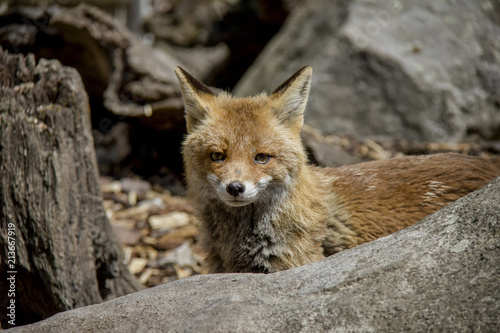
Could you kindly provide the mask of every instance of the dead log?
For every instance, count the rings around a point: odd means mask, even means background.
[[[113,235],[104,210],[98,180],[97,165],[91,131],[88,98],[77,70],[60,65],[60,61],[41,59],[37,64],[34,56],[12,55],[0,48],[0,225],[0,307],[5,310],[9,302],[15,301],[15,325],[35,322],[58,312],[108,300],[141,289],[140,285],[128,271],[123,262],[123,253]],[[6,278],[12,276],[15,281],[14,298],[6,297],[12,286]],[[2,309],[0,316],[2,326],[6,327],[10,319]]]
[[[66,66],[76,68],[80,74],[88,94],[92,113],[93,133],[101,173],[123,176],[122,171],[128,170],[147,178],[166,167],[181,180],[182,162],[179,150],[185,129],[182,99],[173,68],[181,63],[167,53],[155,49],[140,39],[107,13],[97,8],[84,4],[75,7],[65,8],[55,6],[42,8],[23,6],[13,7],[6,12],[0,15],[0,45],[11,52],[24,54],[33,53],[36,58],[56,59]],[[116,134],[115,125],[120,122],[124,122],[120,132],[120,142],[125,142],[125,146],[116,146],[115,141]]]
[[[74,67],[79,71],[90,97],[93,113],[106,110],[117,116],[137,118],[148,126],[161,130],[183,128],[184,124],[182,99],[173,68],[181,63],[166,53],[161,53],[143,42],[107,13],[93,6],[82,4],[76,7],[68,8],[53,6],[45,8],[27,7],[14,8],[0,16],[0,45],[14,53],[33,53],[38,58],[59,59],[64,65]]]

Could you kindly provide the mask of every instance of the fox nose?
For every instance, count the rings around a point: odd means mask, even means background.
[[[242,194],[245,190],[245,186],[241,182],[235,181],[230,183],[229,183],[226,188],[226,191],[231,195],[235,197],[236,197],[240,194]]]

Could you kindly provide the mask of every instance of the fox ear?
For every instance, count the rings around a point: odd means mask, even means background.
[[[180,84],[184,102],[186,120],[188,133],[190,133],[199,122],[206,118],[208,110],[207,99],[210,96],[215,96],[214,92],[208,87],[193,77],[181,67],[176,67],[175,72],[178,78]]]
[[[300,131],[303,124],[304,112],[307,103],[312,74],[312,67],[308,66],[304,66],[277,88],[274,91],[270,96],[275,100],[273,109],[278,120],[292,128],[294,128]]]

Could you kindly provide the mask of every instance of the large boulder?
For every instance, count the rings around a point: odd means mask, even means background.
[[[39,323],[13,329],[8,332],[84,332],[107,331],[132,332],[236,332],[285,332],[362,331],[385,332],[410,331],[497,332],[500,326],[500,177],[492,183],[444,208],[413,226],[394,234],[340,253],[320,262],[290,270],[267,275],[255,274],[227,274],[196,276],[132,294],[104,303],[61,313]]]
[[[88,98],[77,70],[60,65],[59,61],[42,59],[37,63],[34,56],[12,55],[0,48],[0,218],[2,230],[0,234],[0,320],[2,327],[31,323],[50,316],[58,312],[100,302],[140,290],[141,286],[123,262],[123,253],[113,234],[102,204],[96,159],[91,132]]]
[[[500,18],[500,6],[465,0],[453,1],[439,0],[428,2],[407,0],[397,1],[378,1],[364,0],[346,1],[310,0],[295,9],[281,30],[268,45],[238,84],[235,90],[241,96],[274,89],[279,83],[303,65],[312,65],[314,72],[306,119],[307,123],[327,133],[345,133],[366,136],[395,136],[417,141],[462,141],[468,134],[477,133],[486,138],[498,138],[500,134]]]

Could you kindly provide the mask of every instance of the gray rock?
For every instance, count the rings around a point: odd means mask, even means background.
[[[347,332],[391,332],[410,331],[497,332],[500,328],[500,196],[500,177],[490,184],[448,206],[411,227],[394,234],[340,253],[317,263],[269,275],[253,274],[227,274],[196,276],[132,294],[107,302],[61,313],[39,323],[13,329],[8,332],[43,332],[64,331],[93,332],[97,331],[142,332],[318,332],[326,331]]]
[[[322,135],[308,126],[305,125],[301,133],[301,139],[311,158],[314,163],[325,166],[337,166],[335,167],[363,162],[362,159],[347,151],[339,144],[334,144],[325,140]]]
[[[238,84],[235,90],[236,94],[242,96],[272,89],[303,65],[313,65],[314,72],[306,119],[307,123],[327,133],[344,133],[365,136],[393,136],[422,141],[459,141],[470,133],[477,133],[486,138],[497,138],[500,133],[500,18],[500,7],[476,1],[461,0],[452,2],[444,0],[428,2],[406,0],[396,1],[372,1],[364,0],[346,1],[310,0],[295,9],[280,32],[273,39]]]

